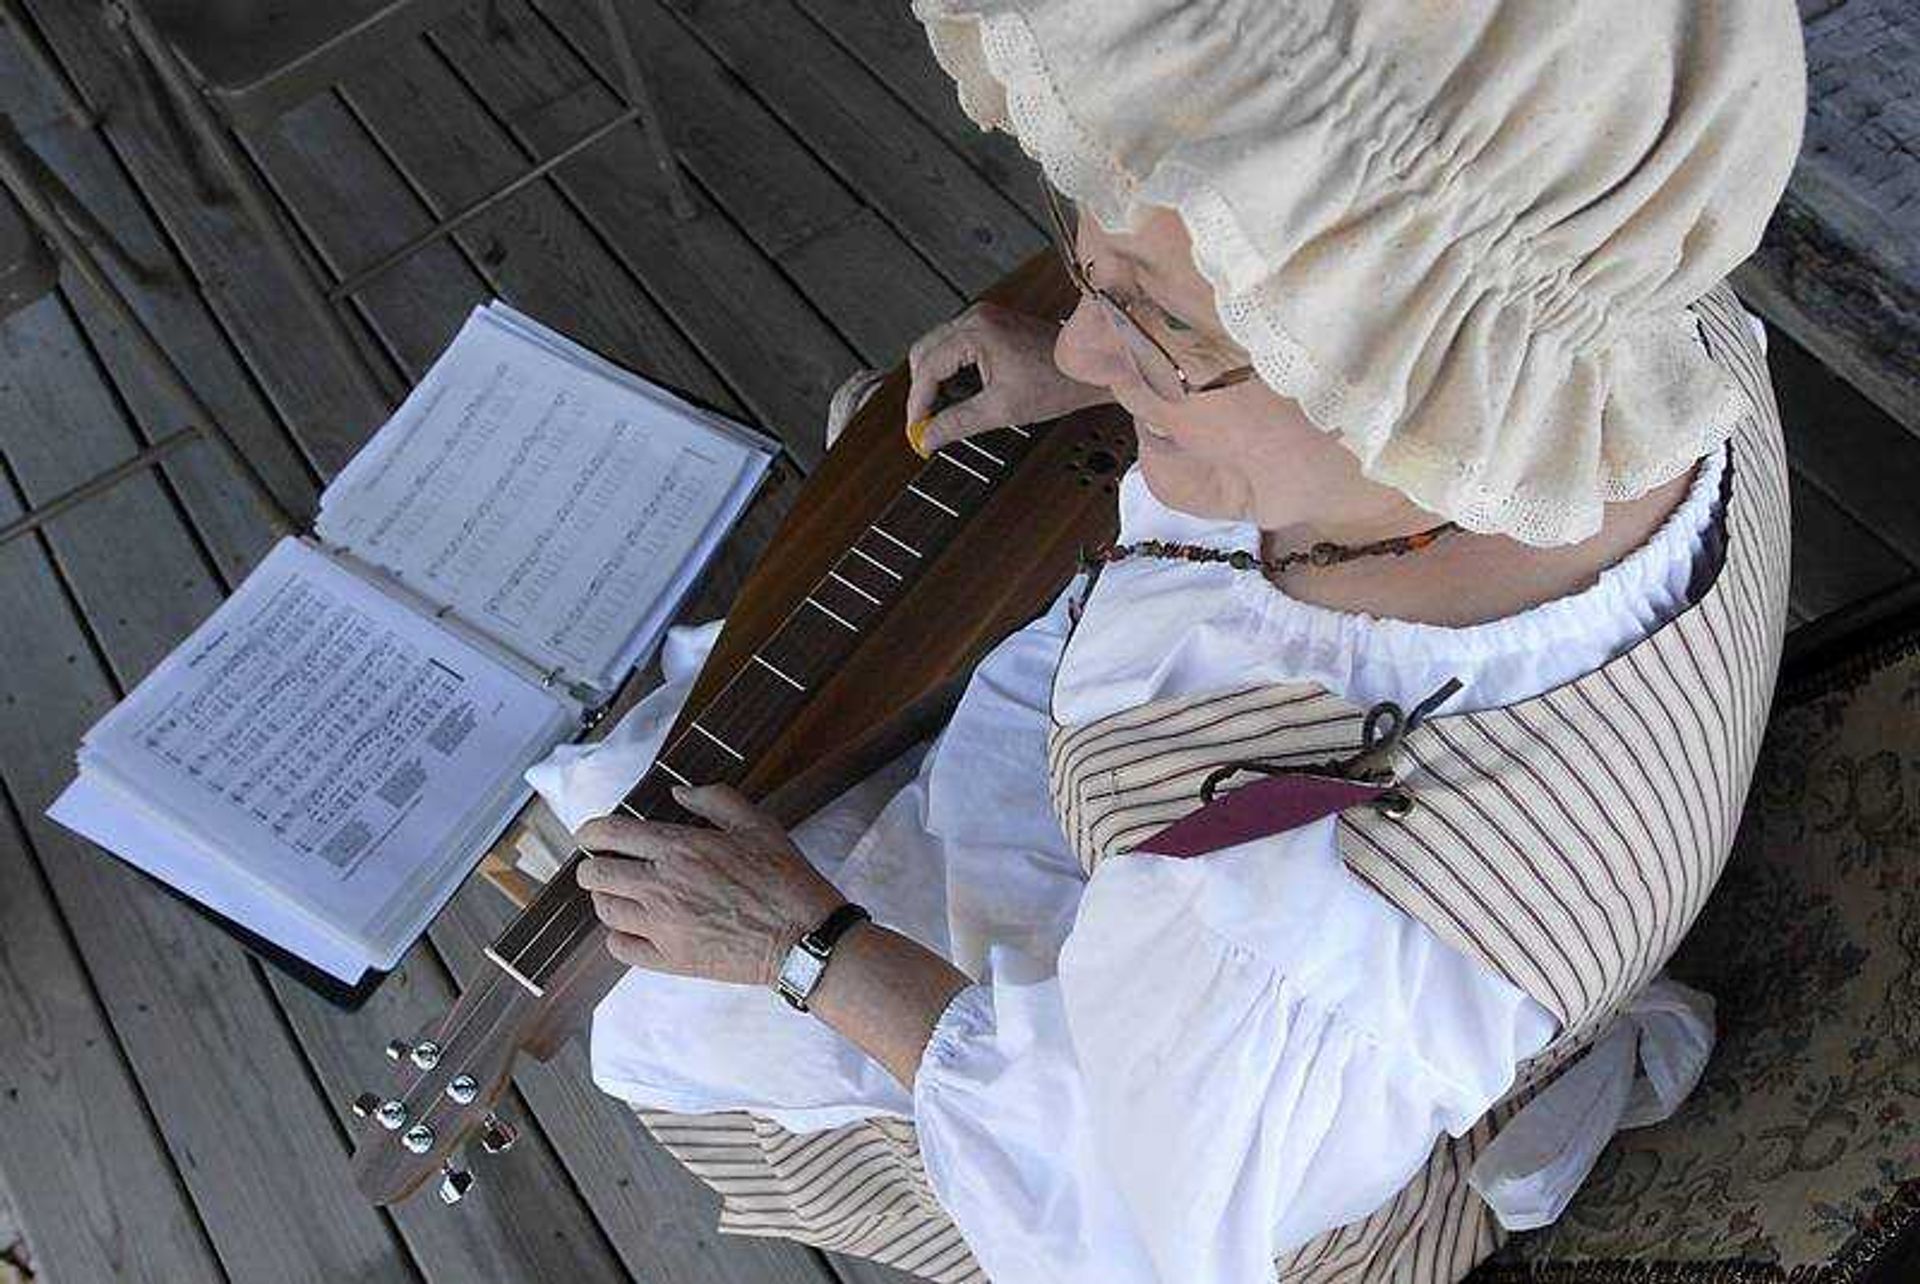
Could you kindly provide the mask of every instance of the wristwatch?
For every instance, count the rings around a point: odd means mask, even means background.
[[[795,1009],[804,1012],[809,1010],[807,1001],[817,987],[837,939],[857,923],[870,920],[870,914],[861,906],[848,901],[838,907],[817,927],[803,935],[787,954],[778,973],[775,990]]]

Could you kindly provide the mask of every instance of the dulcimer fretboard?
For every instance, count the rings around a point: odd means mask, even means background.
[[[640,819],[684,823],[694,818],[670,796],[674,784],[736,783],[811,698],[811,692],[849,659],[861,637],[899,600],[1030,450],[1035,429],[1015,426],[979,434],[936,450],[903,492],[811,589],[769,638],[662,751],[617,809]],[[590,897],[576,885],[575,869],[590,853],[578,850],[488,949],[486,956],[537,996],[581,942],[592,937],[595,919]]]

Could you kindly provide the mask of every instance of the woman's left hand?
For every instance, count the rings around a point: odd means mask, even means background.
[[[718,828],[645,821],[616,815],[595,819],[582,826],[575,837],[592,856],[578,865],[578,885],[591,892],[597,916],[611,929],[608,951],[631,966],[734,983],[773,986],[783,959],[802,934],[816,926],[846,898],[806,860],[779,823],[729,785],[673,788],[676,801]]]

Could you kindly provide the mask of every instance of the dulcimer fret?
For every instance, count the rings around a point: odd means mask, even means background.
[[[792,501],[775,537],[749,575],[655,762],[615,811],[656,821],[695,821],[670,795],[673,784],[731,783],[789,827],[939,728],[980,659],[1057,597],[1085,547],[1115,538],[1117,485],[1134,453],[1134,427],[1117,406],[1089,407],[1034,430],[1005,428],[950,444],[923,460],[914,458],[899,432],[911,381],[904,364],[885,377]],[[453,1203],[474,1183],[453,1161],[471,1135],[497,1151],[505,1129],[491,1114],[522,1054],[546,1061],[575,1034],[626,969],[604,949],[605,932],[575,881],[577,855],[489,947],[494,962],[445,1015],[387,1050],[395,1065],[390,1092],[362,1094],[353,1163],[356,1185],[377,1203],[397,1203],[439,1171],[441,1197]],[[987,294],[987,300],[1031,315],[1064,318],[1081,298],[1050,250],[1041,252]],[[967,396],[957,377],[944,392]]]
[[[736,783],[824,682],[850,657],[860,639],[914,584],[971,517],[981,510],[1033,446],[1033,430],[1011,425],[950,444],[933,453],[916,476],[789,613],[781,625],[672,741],[664,746],[647,772],[614,811],[645,820],[687,823],[697,820],[670,796],[674,784]],[[591,854],[579,849],[486,951],[487,957],[533,995],[540,995],[576,949],[597,937],[591,897],[576,885],[576,867]]]

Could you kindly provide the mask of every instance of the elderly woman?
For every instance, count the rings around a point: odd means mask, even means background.
[[[944,733],[787,833],[727,788],[680,791],[714,829],[594,819],[581,874],[631,971],[595,1014],[593,1071],[723,1197],[722,1230],[792,1237],[948,1281],[1456,1280],[1508,1230],[1553,1220],[1615,1127],[1661,1117],[1685,1094],[1711,1042],[1710,1001],[1656,976],[1708,893],[1732,840],[1782,641],[1787,536],[1780,434],[1751,321],[1717,282],[1752,249],[1795,156],[1804,91],[1797,18],[1789,0],[1468,0],[1452,5],[1281,0],[917,0],[915,8],[976,122],[1010,129],[1044,169],[1079,307],[1063,325],[976,306],[915,344],[908,434],[921,453],[965,452],[968,433],[1113,400],[1133,415],[1140,457],[1119,488],[1119,544],[978,667]],[[672,634],[663,685],[597,756],[538,774],[566,815],[605,808],[644,768],[718,628]],[[931,416],[935,385],[965,365],[983,377],[976,396]]]

